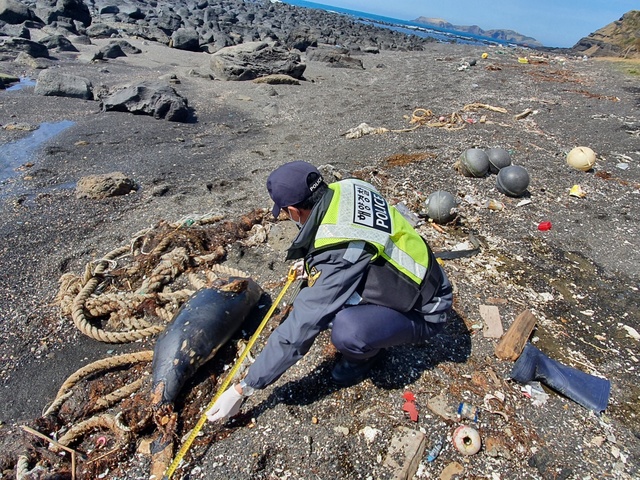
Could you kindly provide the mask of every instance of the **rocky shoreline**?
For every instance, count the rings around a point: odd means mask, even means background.
[[[434,41],[355,21],[346,16],[314,9],[298,8],[281,2],[229,0],[217,2],[198,1],[170,2],[147,2],[122,0],[90,2],[74,1],[59,4],[43,1],[8,2],[0,17],[5,22],[4,29],[5,34],[28,40],[33,30],[45,28],[50,36],[61,36],[74,41],[57,47],[72,49],[74,42],[86,42],[86,38],[107,38],[121,34],[166,44],[180,50],[214,52],[222,48],[252,41],[279,41],[284,47],[305,51],[307,47],[322,44],[339,46],[351,51],[375,52],[381,50],[419,50]],[[18,45],[29,44],[21,41]],[[41,53],[43,47],[37,46]]]
[[[333,355],[328,336],[321,336],[309,354],[273,386],[250,397],[241,416],[224,426],[207,425],[177,473],[184,478],[394,478],[398,468],[412,464],[417,478],[635,478],[640,473],[637,333],[640,268],[637,200],[640,191],[638,137],[640,126],[637,79],[610,63],[547,52],[434,43],[370,30],[360,25],[331,24],[332,37],[319,12],[303,12],[277,4],[231,2],[167,4],[134,1],[85,4],[92,23],[60,14],[45,27],[23,24],[33,39],[60,34],[78,51],[52,47],[40,58],[4,43],[0,72],[37,79],[43,70],[89,80],[91,95],[85,98],[37,94],[35,85],[0,93],[1,145],[29,137],[29,126],[66,121],[74,123],[42,144],[1,185],[0,357],[2,363],[0,468],[7,477],[30,470],[29,478],[47,478],[47,471],[70,479],[70,458],[52,454],[20,425],[62,435],[67,429],[39,418],[67,377],[92,361],[152,348],[153,338],[127,344],[102,343],[81,333],[56,299],[63,275],[82,276],[87,265],[170,224],[204,226],[197,222],[217,216],[236,224],[251,211],[271,206],[263,183],[271,170],[286,161],[302,158],[322,167],[328,177],[353,175],[371,182],[396,203],[402,202],[418,221],[417,227],[437,251],[455,251],[480,242],[478,255],[444,261],[456,293],[455,311],[444,335],[427,344],[391,351],[365,383],[340,390],[328,381]],[[487,305],[496,308],[505,331],[522,311],[530,310],[538,321],[533,337],[538,348],[560,362],[612,381],[609,406],[601,416],[547,389],[548,400],[536,407],[508,377],[513,363],[495,357],[496,339],[485,335]],[[266,28],[271,6],[273,25],[310,24],[304,44],[265,42],[299,58],[291,65],[305,68],[300,75],[260,71],[247,81],[224,80],[211,64],[221,45],[200,40],[196,51],[170,47],[175,25],[159,41],[134,30],[160,28],[159,19],[196,19],[211,9],[240,20],[217,21],[220,27],[245,25],[253,12],[252,31],[227,31],[235,46],[255,41],[256,24]],[[266,217],[258,221],[265,235],[224,237],[225,264],[247,271],[275,299],[289,266],[282,260],[292,226]],[[109,431],[91,431],[73,447],[99,462],[80,462],[76,478],[148,478],[150,457],[143,447],[154,432],[144,431],[125,448]],[[515,164],[525,167],[532,179],[525,195],[512,199],[496,189],[496,176],[465,177],[453,169],[462,152],[471,147],[508,149]],[[105,100],[124,89],[149,84],[169,87],[189,106],[188,121],[170,121],[141,105],[106,111]],[[186,435],[236,356],[241,342],[233,342],[185,391],[180,407],[180,435]],[[136,186],[129,193],[96,199],[77,190],[82,178],[120,172]],[[458,202],[456,220],[436,226],[425,216],[425,199],[436,190],[450,191]],[[482,449],[475,455],[463,456],[450,441],[458,425],[474,426],[482,438]],[[580,144],[597,152],[594,170],[576,171],[565,162],[567,152]],[[394,450],[404,428],[423,439],[420,458],[404,458],[412,449]],[[70,405],[78,409],[100,392],[89,382],[74,393]],[[479,408],[478,420],[457,417],[454,410],[461,402]],[[89,36],[82,32],[100,23],[116,30],[116,37]],[[403,412],[407,390],[416,396],[417,422]],[[426,451],[442,440],[444,445],[435,461],[426,461]],[[115,57],[105,54],[115,42],[132,50]],[[47,1],[26,3],[41,20]],[[345,135],[365,123],[372,129],[354,138]],[[580,185],[586,197],[569,196],[571,186]],[[267,340],[271,325],[258,341],[256,351]],[[537,230],[543,220],[552,223],[550,231]],[[122,257],[112,277],[128,265]],[[122,405],[105,411],[115,415]]]

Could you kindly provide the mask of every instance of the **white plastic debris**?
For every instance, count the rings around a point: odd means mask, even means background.
[[[521,387],[521,390],[526,397],[531,398],[532,402],[534,406],[540,406],[546,403],[549,397],[549,396],[544,390],[540,382],[530,382],[525,385]]]
[[[472,245],[469,241],[465,241],[457,244],[451,248],[451,251],[463,251],[473,249],[475,248],[473,244]]]
[[[359,433],[363,435],[367,443],[370,444],[374,442],[376,437],[380,432],[381,434],[380,430],[374,428],[369,426],[365,426],[364,428],[359,431]]]
[[[572,186],[568,195],[579,198],[583,198],[586,197],[586,193],[582,188],[580,185],[576,184],[577,185]]]
[[[622,329],[623,328],[627,331],[627,335],[632,338],[636,340],[640,340],[640,334],[633,327],[626,325],[622,325]]]
[[[540,296],[543,302],[550,302],[554,300],[554,296],[552,293],[548,292],[539,292],[539,296]]]
[[[390,131],[383,127],[371,127],[366,123],[362,123],[356,127],[350,129],[342,135],[349,139],[356,139],[369,134],[379,134],[384,133]]]
[[[414,227],[416,226],[420,219],[414,212],[412,212],[404,202],[400,202],[395,205],[395,207],[402,216]]]

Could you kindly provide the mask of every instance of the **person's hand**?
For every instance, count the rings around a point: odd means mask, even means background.
[[[244,396],[236,390],[235,386],[232,386],[224,392],[216,401],[212,407],[206,412],[207,418],[209,421],[214,422],[220,419],[228,418],[234,416],[239,412]]]
[[[293,264],[293,268],[296,272],[298,278],[304,279],[308,278],[308,275],[305,268],[305,264],[304,260],[298,260]]]

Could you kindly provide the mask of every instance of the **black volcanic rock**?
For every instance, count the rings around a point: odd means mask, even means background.
[[[117,87],[100,101],[103,111],[119,111],[130,112],[134,114],[149,115],[157,119],[163,119],[176,122],[187,122],[189,112],[187,99],[178,94],[173,88],[160,82],[143,82],[136,85],[129,85],[121,88]]]
[[[83,0],[37,0],[35,11],[38,17],[48,24],[57,21],[66,20],[77,21],[86,27],[91,24],[92,18],[88,7]]]
[[[17,37],[10,37],[3,40],[0,44],[0,53],[15,57],[21,52],[23,52],[35,58],[48,57],[49,53],[48,49],[44,44],[23,38]]]
[[[251,80],[264,76],[275,74],[287,75],[300,80],[307,66],[299,62],[301,58],[298,54],[265,42],[248,42],[242,45],[227,47],[222,49],[211,56],[210,66],[217,78],[236,81]]]
[[[36,16],[34,12],[24,4],[16,0],[2,0],[0,3],[0,21],[10,24],[20,24],[29,20],[37,20]]]
[[[225,47],[253,41],[276,41],[287,47],[303,51],[308,47],[322,44],[346,46],[353,51],[405,50],[423,50],[424,46],[435,40],[406,34],[360,22],[352,17],[315,9],[297,7],[282,3],[272,3],[268,0],[253,1],[233,0],[223,0],[214,2],[186,0],[167,2],[120,0],[87,0],[93,13],[104,12],[99,21],[106,23],[118,23],[118,28],[128,35],[134,35],[167,44],[178,29],[196,30],[198,37],[199,49],[214,52]]]
[[[77,48],[63,35],[55,34],[56,35],[51,35],[41,38],[39,42],[46,46],[50,50],[77,52]]]

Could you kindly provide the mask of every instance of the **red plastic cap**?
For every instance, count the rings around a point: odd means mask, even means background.
[[[551,229],[552,227],[552,225],[550,221],[542,221],[544,222],[540,222],[538,226],[538,230],[543,231],[547,231]]]

